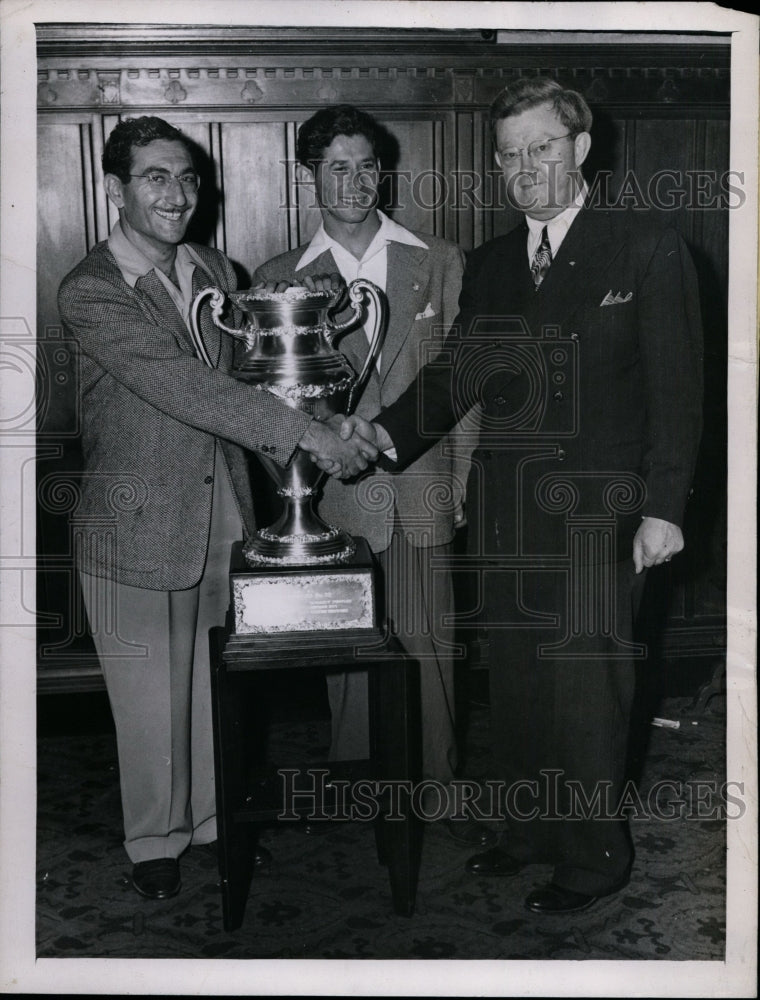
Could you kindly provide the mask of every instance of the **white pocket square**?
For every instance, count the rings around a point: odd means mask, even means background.
[[[606,306],[618,304],[623,304],[631,300],[634,292],[630,291],[625,295],[621,292],[613,293],[611,289],[610,289],[601,302],[599,306]]]
[[[424,311],[424,312],[419,313],[415,316],[415,320],[419,320],[434,317],[432,316],[436,315],[432,307],[431,303],[428,303]]]

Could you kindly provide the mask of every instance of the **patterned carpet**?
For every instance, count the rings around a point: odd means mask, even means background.
[[[372,828],[364,823],[336,824],[323,836],[307,835],[299,824],[265,830],[262,840],[275,857],[271,871],[255,876],[242,928],[230,934],[223,930],[216,859],[209,848],[192,848],[182,859],[183,892],[169,902],[140,900],[129,884],[130,865],[121,845],[120,812],[115,742],[105,713],[103,724],[88,727],[42,724],[39,737],[38,820],[37,957],[499,959],[616,959],[723,960],[725,943],[725,821],[709,818],[637,817],[631,822],[637,857],[629,886],[578,915],[536,918],[523,908],[523,897],[549,873],[536,865],[509,879],[475,878],[464,871],[464,862],[473,851],[454,842],[441,824],[426,824],[416,910],[410,919],[392,912],[386,870],[377,863]],[[724,782],[725,697],[713,697],[703,712],[694,709],[691,697],[664,700],[656,714],[681,723],[678,729],[651,727],[640,787],[643,802],[657,782]],[[271,752],[274,760],[304,764],[323,757],[329,732],[326,716],[310,717],[281,718],[273,723]],[[468,776],[484,775],[488,756],[487,708],[472,702],[466,743]],[[662,790],[661,805],[678,790]]]

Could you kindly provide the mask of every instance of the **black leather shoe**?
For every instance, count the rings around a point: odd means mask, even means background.
[[[521,870],[521,864],[499,847],[494,847],[484,852],[473,856],[466,862],[466,870],[474,875],[497,876],[514,876]]]
[[[181,885],[179,866],[177,859],[173,858],[159,858],[134,864],[132,872],[132,883],[136,891],[141,895],[150,899],[165,899],[173,897],[180,891]]]
[[[498,840],[497,832],[480,823],[472,816],[451,816],[443,822],[450,836],[459,843],[472,847],[482,847],[486,848],[495,846]]]
[[[584,910],[589,908],[596,902],[598,897],[568,890],[552,883],[532,892],[526,897],[525,904],[526,908],[535,913],[543,914],[552,913],[570,913]]]

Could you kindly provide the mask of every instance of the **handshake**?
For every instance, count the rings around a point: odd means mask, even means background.
[[[309,453],[313,462],[331,476],[341,479],[351,478],[367,468],[369,464],[377,461],[378,453],[394,447],[384,428],[355,415],[347,417],[336,413],[324,422],[313,420],[298,445]]]

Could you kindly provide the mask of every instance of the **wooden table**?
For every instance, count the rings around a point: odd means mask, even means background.
[[[418,663],[407,656],[398,640],[379,629],[290,633],[286,635],[237,635],[228,627],[210,631],[219,861],[225,930],[232,931],[241,926],[252,880],[256,838],[260,824],[277,819],[284,812],[283,781],[252,770],[246,749],[246,685],[266,671],[324,668],[348,670],[367,669],[369,673],[370,757],[364,761],[309,763],[308,771],[328,770],[324,785],[330,798],[330,780],[419,781],[421,759],[419,681]],[[388,796],[379,796],[381,807],[374,822],[378,861],[388,867],[393,907],[397,914],[410,916],[414,910],[422,837],[422,822],[412,813],[409,794],[400,794],[392,804],[402,814],[400,819],[387,819]],[[317,800],[295,799],[287,805],[287,813],[307,816],[324,808],[333,816],[334,802],[322,802],[318,792]],[[266,693],[266,683],[259,683],[256,691]]]

